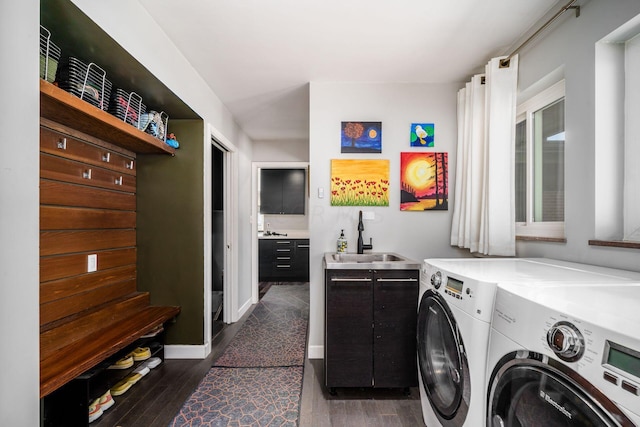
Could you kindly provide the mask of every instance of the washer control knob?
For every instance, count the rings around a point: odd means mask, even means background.
[[[552,326],[547,333],[547,342],[550,347],[559,358],[565,361],[572,362],[579,360],[583,355],[585,348],[584,338],[581,332],[572,324],[568,322],[562,321]]]
[[[431,282],[432,286],[436,289],[439,289],[442,283],[442,275],[440,271],[435,272],[437,273],[432,274],[431,278]]]

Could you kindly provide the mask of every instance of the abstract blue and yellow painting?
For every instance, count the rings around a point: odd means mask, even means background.
[[[351,121],[349,122],[342,122],[341,127],[341,153],[381,153],[382,143],[382,122],[367,122]]]
[[[434,147],[434,123],[412,123],[411,126],[410,145],[413,147]]]

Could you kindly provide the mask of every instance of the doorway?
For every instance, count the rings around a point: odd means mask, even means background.
[[[224,327],[224,300],[225,266],[225,175],[225,150],[214,142],[212,145],[211,156],[212,173],[211,178],[211,201],[212,213],[211,218],[212,242],[211,261],[212,265],[211,284],[211,305],[212,327],[212,338],[216,336]]]

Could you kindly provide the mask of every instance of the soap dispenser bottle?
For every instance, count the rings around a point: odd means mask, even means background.
[[[347,251],[347,241],[344,235],[344,230],[342,229],[339,237],[337,240],[337,253],[346,253]]]

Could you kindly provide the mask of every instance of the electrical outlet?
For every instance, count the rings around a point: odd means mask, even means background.
[[[91,254],[87,256],[87,272],[93,272],[97,271],[97,254]]]

